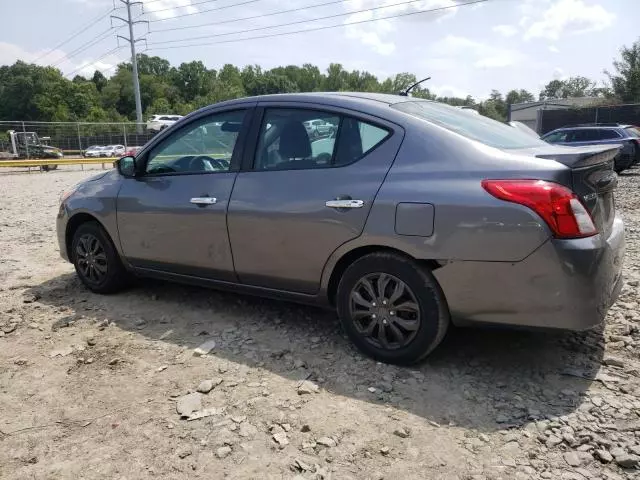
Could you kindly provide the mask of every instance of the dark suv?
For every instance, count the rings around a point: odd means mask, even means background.
[[[577,146],[603,144],[619,144],[623,146],[615,159],[615,172],[620,172],[629,168],[640,161],[640,127],[629,125],[608,123],[606,124],[586,124],[567,126],[551,131],[540,138],[551,144],[558,144],[572,146]]]

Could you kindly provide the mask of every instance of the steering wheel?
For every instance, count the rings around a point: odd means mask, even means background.
[[[212,158],[208,156],[204,155],[199,155],[191,159],[189,163],[189,171],[210,171],[207,167],[207,163],[215,170],[223,171],[228,170],[228,164],[221,160]]]

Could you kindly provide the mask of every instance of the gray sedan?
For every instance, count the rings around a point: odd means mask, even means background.
[[[615,210],[614,195],[617,179],[611,167],[618,147],[596,146],[573,148],[551,145],[509,126],[438,103],[400,96],[344,92],[264,96],[229,101],[198,110],[159,134],[134,157],[120,158],[115,169],[87,180],[62,195],[57,223],[61,255],[73,263],[82,282],[95,293],[111,293],[123,288],[132,274],[334,307],[349,337],[362,351],[384,362],[409,363],[421,360],[440,343],[450,324],[495,324],[577,330],[598,326],[620,291],[624,245],[624,224]],[[304,123],[316,119],[338,126],[335,135],[311,141]]]

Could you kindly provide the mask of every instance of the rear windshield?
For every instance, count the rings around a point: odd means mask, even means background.
[[[461,109],[435,102],[420,101],[416,102],[403,102],[392,105],[393,108],[423,120],[433,123],[471,139],[476,140],[490,146],[503,149],[512,149],[527,148],[545,145],[546,143],[513,127],[488,118],[481,115],[474,115]]]
[[[632,126],[634,127],[629,127],[625,128],[625,131],[632,137],[636,138],[640,138],[640,127],[638,127]]]

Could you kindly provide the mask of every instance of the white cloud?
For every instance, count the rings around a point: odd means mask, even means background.
[[[366,20],[380,19],[388,16],[405,14],[417,12],[426,12],[422,15],[418,14],[391,20],[380,20],[369,23],[346,26],[346,37],[360,40],[363,44],[370,47],[379,54],[388,55],[395,50],[395,45],[389,35],[396,30],[397,21],[412,21],[416,22],[431,21],[441,21],[455,15],[459,8],[458,6],[459,0],[423,0],[408,4],[398,5],[397,0],[385,0],[381,2],[377,0],[355,0],[349,3],[349,10],[361,10],[373,8],[378,9],[352,14],[345,19],[345,24]],[[444,7],[447,9],[433,12],[426,11]],[[385,6],[387,8],[377,8]]]
[[[435,94],[440,97],[454,97],[465,98],[471,94],[467,91],[459,88],[455,86],[446,84],[442,85],[438,85],[426,84],[430,92]]]
[[[506,37],[510,37],[515,35],[518,31],[518,30],[515,26],[509,25],[497,25],[492,28],[493,31],[497,33]]]
[[[523,63],[526,58],[524,54],[516,50],[492,45],[476,41],[463,37],[452,35],[448,35],[433,45],[432,49],[440,55],[446,55],[459,57],[462,56],[468,57],[463,61],[477,68],[498,68],[514,66]]]
[[[524,36],[525,39],[543,38],[555,41],[568,34],[578,34],[604,30],[613,24],[616,16],[598,4],[589,4],[582,0],[557,0],[544,11],[539,13],[531,21]],[[532,15],[526,15],[528,19]]]
[[[559,49],[555,46],[554,45],[550,45],[548,48],[549,51],[553,53],[559,53]]]

